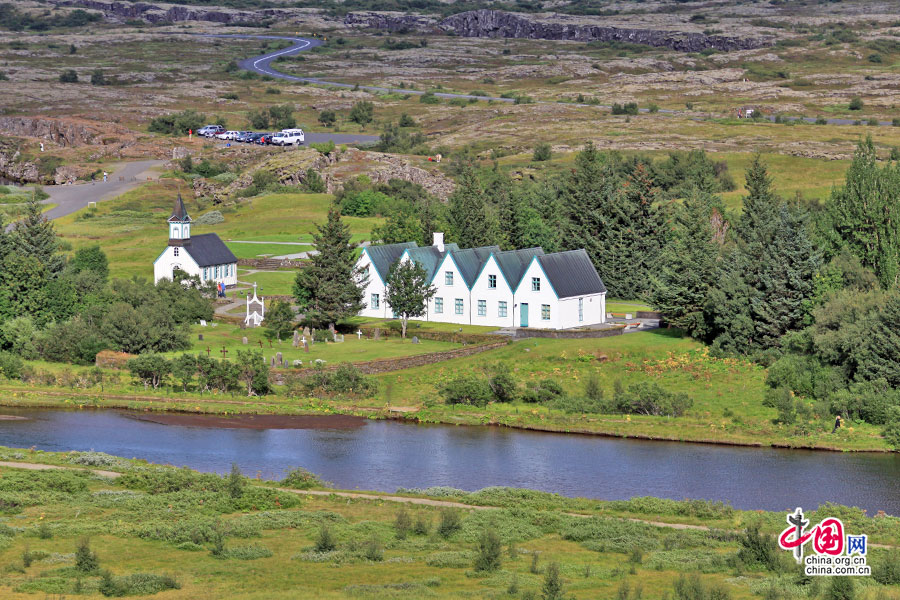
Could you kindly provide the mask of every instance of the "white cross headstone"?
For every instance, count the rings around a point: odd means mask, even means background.
[[[204,327],[208,326],[206,321],[201,319],[200,321],[200,325]]]
[[[358,330],[356,333],[358,337],[358,340],[362,339],[361,338],[362,333],[361,330]]]
[[[301,336],[301,345],[305,345],[306,343],[306,339],[304,335],[302,338]]]

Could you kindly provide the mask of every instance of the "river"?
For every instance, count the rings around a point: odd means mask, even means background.
[[[234,461],[246,475],[280,480],[291,467],[302,466],[344,489],[357,488],[393,492],[399,487],[451,486],[471,490],[497,485],[521,487],[599,499],[626,499],[636,496],[721,500],[741,509],[787,510],[800,505],[809,510],[827,501],[863,508],[871,515],[880,510],[900,516],[900,454],[821,452],[635,440],[534,432],[502,428],[411,424],[340,417],[306,417],[289,421],[293,429],[273,429],[271,422],[255,423],[254,428],[222,428],[220,418],[157,415],[113,410],[47,410],[2,408],[0,413],[26,418],[0,421],[0,445],[53,451],[92,450],[224,474]]]

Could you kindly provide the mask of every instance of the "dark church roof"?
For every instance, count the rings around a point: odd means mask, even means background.
[[[375,269],[383,281],[387,280],[389,270],[392,264],[398,260],[405,250],[419,247],[416,242],[408,242],[404,243],[370,246],[365,249],[369,256]]]
[[[193,259],[199,267],[204,267],[227,264],[236,263],[237,259],[234,255],[215,233],[206,233],[208,234],[194,235],[184,242],[183,247]]]
[[[189,222],[192,220],[188,214],[181,196],[180,192],[174,202],[174,207],[173,212],[168,221],[185,222],[185,221]]]

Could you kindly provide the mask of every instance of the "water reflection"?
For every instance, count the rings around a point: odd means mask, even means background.
[[[285,429],[226,429],[196,426],[166,425],[136,419],[125,411],[72,411],[3,409],[2,413],[28,416],[28,420],[0,421],[1,445],[59,451],[92,449],[117,455],[223,473],[235,462],[248,474],[280,479],[293,466],[303,466],[341,487],[393,491],[400,487],[452,486],[472,490],[494,485],[507,485],[603,499],[622,499],[645,495],[677,499],[696,498],[726,501],[739,508],[783,510],[798,506],[813,508],[827,501],[859,506],[873,514],[879,510],[900,515],[900,454],[853,454],[656,442],[530,432],[507,429],[402,424],[397,422],[370,421],[343,428]],[[335,423],[326,417],[315,423]]]

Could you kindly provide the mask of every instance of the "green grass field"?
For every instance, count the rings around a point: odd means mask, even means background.
[[[61,237],[75,248],[99,243],[108,255],[112,277],[152,277],[152,264],[168,241],[165,222],[171,212],[173,199],[179,192],[183,182],[171,178],[146,184],[115,199],[101,203],[95,211],[83,210],[53,222]],[[195,234],[215,232],[224,240],[311,242],[317,224],[325,221],[332,197],[324,194],[270,194],[246,201],[234,207],[222,209],[225,222],[212,226],[195,225],[191,231]],[[347,217],[343,220],[351,229],[355,242],[367,239],[372,228],[380,219]],[[187,209],[194,218],[211,209],[184,194]],[[276,246],[281,254],[311,249],[305,246]],[[247,252],[267,253],[265,245],[245,244]]]
[[[291,296],[296,275],[296,270],[263,271],[251,272],[246,270],[238,269],[238,281],[246,283],[251,286],[255,282],[258,286],[258,295],[263,296],[280,295]]]
[[[793,559],[776,548],[773,566],[762,567],[738,558],[740,534],[747,526],[760,525],[765,545],[784,527],[784,513],[737,511],[723,504],[638,498],[627,501],[604,502],[508,488],[491,488],[474,493],[442,489],[472,508],[451,508],[443,504],[448,496],[425,498],[422,504],[403,502],[404,497],[370,494],[357,498],[325,493],[316,479],[274,485],[243,478],[232,485],[224,478],[91,452],[53,453],[0,447],[0,458],[21,465],[60,465],[55,471],[2,466],[1,492],[18,503],[2,509],[0,561],[4,566],[0,595],[11,600],[72,597],[101,598],[102,570],[109,570],[113,582],[132,596],[177,600],[196,598],[270,600],[304,598],[443,599],[540,597],[552,563],[558,567],[561,591],[567,599],[671,598],[676,580],[687,575],[703,587],[723,590],[713,598],[751,600],[773,587],[793,598],[821,597],[831,581],[816,577],[806,585],[797,585]],[[838,514],[851,532],[868,534],[872,541],[895,543],[900,533],[900,522],[894,517],[872,519],[857,509],[829,506],[819,515],[807,509],[811,521]],[[897,586],[880,586],[871,578],[857,578],[858,600],[897,600]],[[488,570],[475,567],[481,540],[490,533],[498,538]],[[878,570],[889,557],[887,550],[870,547],[868,559]],[[94,465],[121,475],[117,477],[93,475],[81,465]],[[79,560],[75,550],[86,541],[94,561]],[[693,523],[702,529],[677,529],[659,523]]]
[[[286,361],[302,360],[305,366],[312,361],[322,360],[329,364],[344,362],[357,362],[385,358],[392,358],[448,350],[461,346],[451,342],[420,340],[420,344],[413,344],[409,339],[403,340],[397,337],[383,338],[379,340],[365,339],[357,339],[357,335],[345,334],[343,343],[316,343],[311,346],[308,353],[301,348],[293,348],[291,340],[269,342],[265,337],[263,328],[242,329],[237,326],[218,322],[216,327],[195,325],[192,329],[192,352],[203,353],[209,348],[211,356],[221,358],[223,345],[228,352],[226,356],[230,358],[235,356],[238,350],[261,350],[267,360],[280,351]],[[243,346],[242,337],[248,337],[248,346]],[[201,342],[197,337],[202,334],[204,338]],[[174,352],[173,356],[182,352]]]

